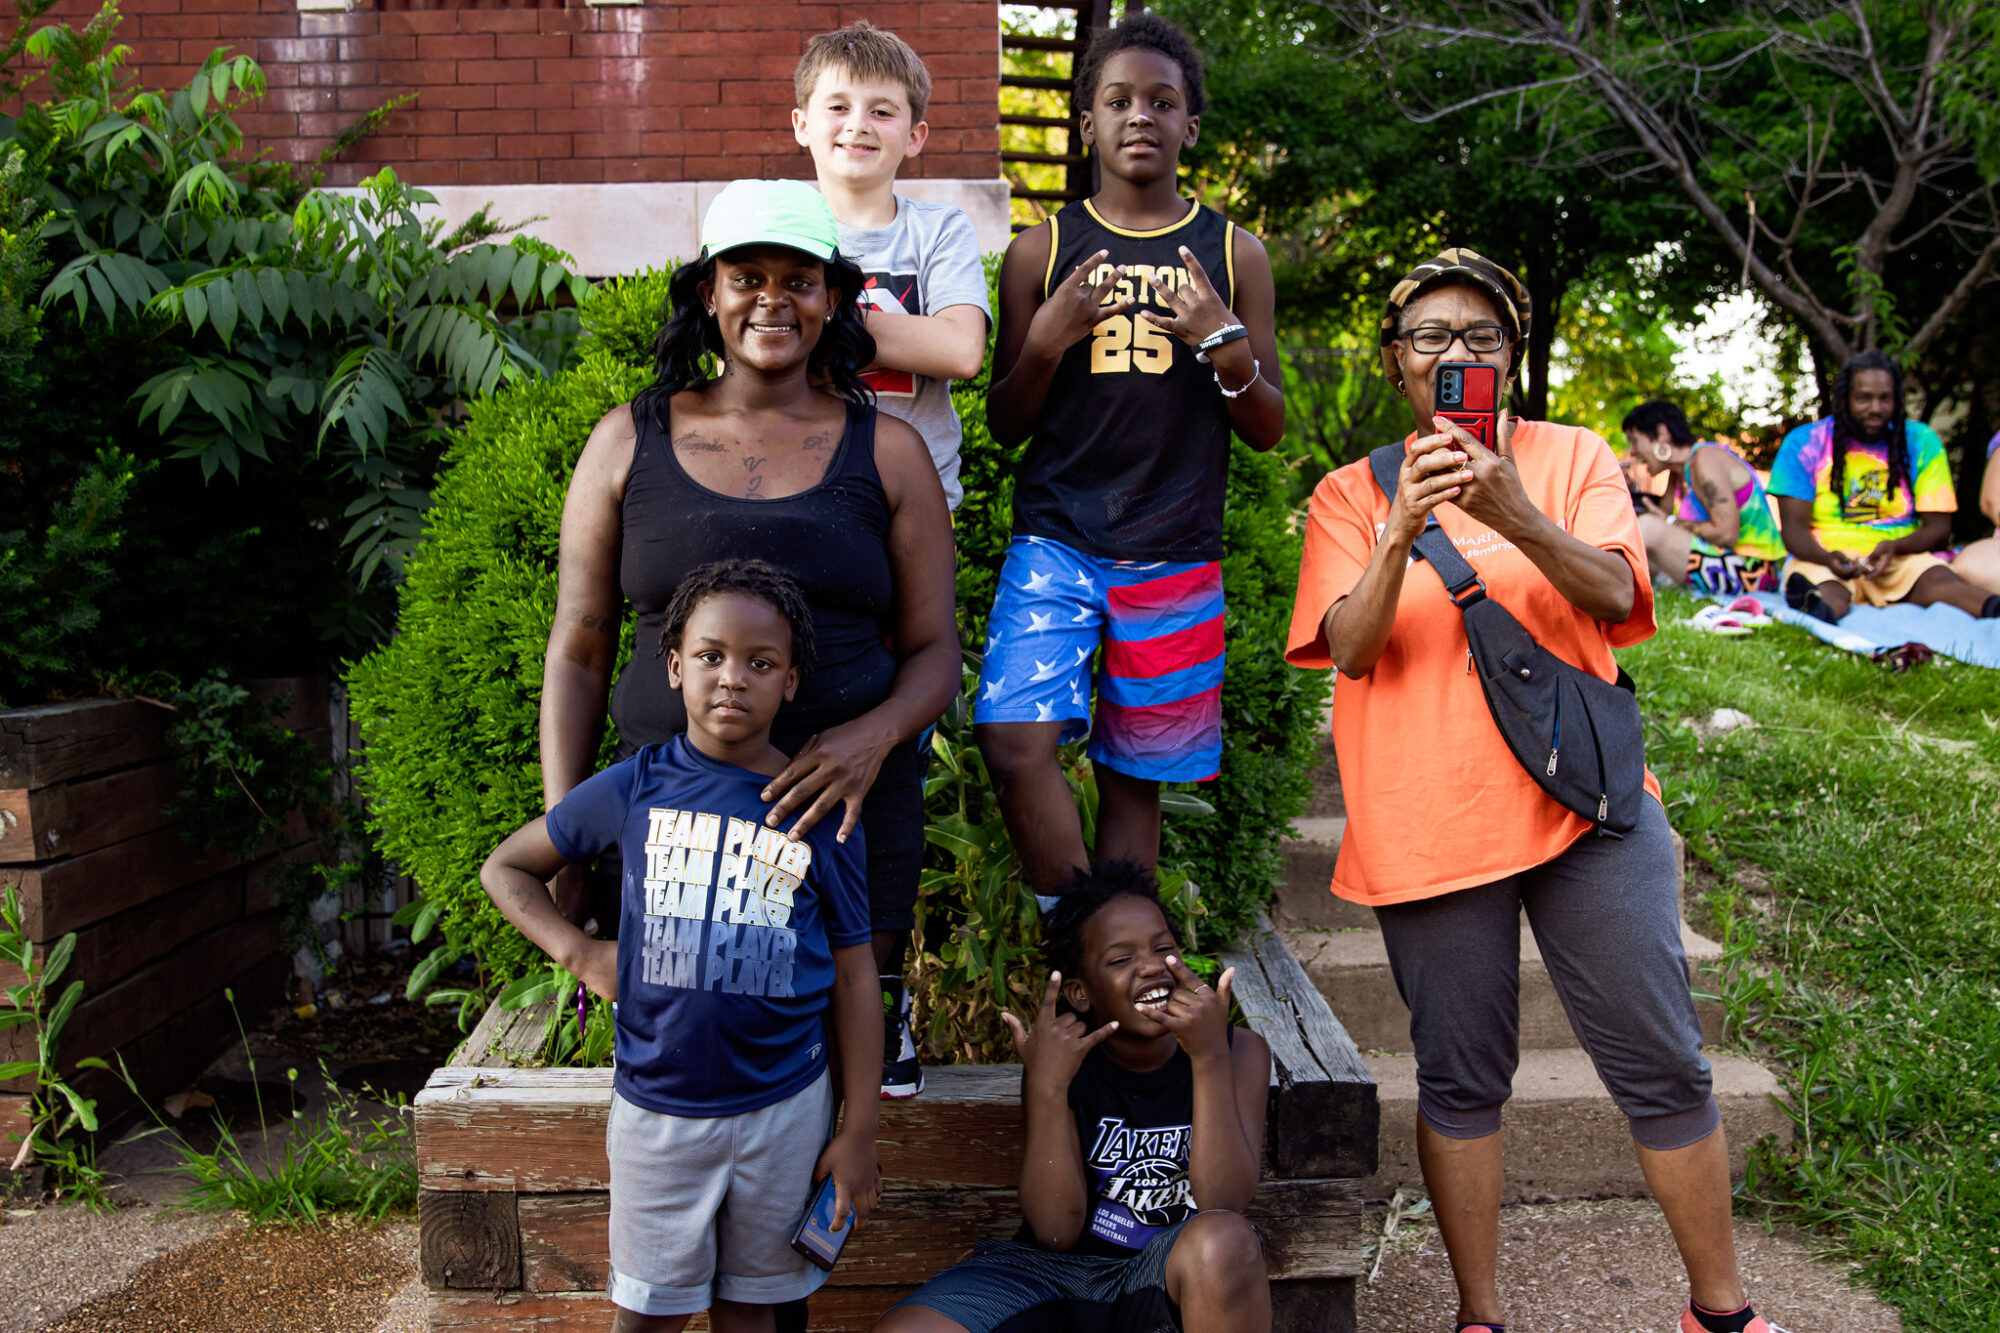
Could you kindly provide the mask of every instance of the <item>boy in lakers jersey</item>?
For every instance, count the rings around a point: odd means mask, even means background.
[[[1199,57],[1185,32],[1156,16],[1139,15],[1099,34],[1078,62],[1075,88],[1083,141],[1096,151],[1100,190],[1018,236],[1005,254],[988,426],[1002,445],[1031,439],[1015,481],[1013,534],[989,624],[974,724],[1016,852],[1044,909],[1089,862],[1076,809],[1058,763],[1058,745],[1086,733],[1099,793],[1096,857],[1155,865],[1159,849],[1159,783],[1211,779],[1219,766],[1223,656],[1222,523],[1231,432],[1259,450],[1275,445],[1285,428],[1269,261],[1258,239],[1178,191],[1178,155],[1196,141],[1204,99]]]

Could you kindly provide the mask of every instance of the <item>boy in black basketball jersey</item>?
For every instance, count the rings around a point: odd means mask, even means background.
[[[975,725],[1018,856],[1044,909],[1089,862],[1073,800],[1056,759],[1059,743],[1087,732],[1099,796],[1096,857],[1155,865],[1159,848],[1159,783],[1213,778],[1220,759],[1220,691],[1223,663],[1222,522],[1230,433],[1263,450],[1283,435],[1284,408],[1272,322],[1275,287],[1261,242],[1179,191],[1178,155],[1196,141],[1204,99],[1199,58],[1185,32],[1156,16],[1138,15],[1099,35],[1079,61],[1075,82],[1084,142],[1096,149],[1101,189],[1016,238],[1005,255],[988,425],[1003,445],[1033,436],[1016,479],[1014,533],[989,625]],[[1089,660],[1102,647],[1093,717]]]

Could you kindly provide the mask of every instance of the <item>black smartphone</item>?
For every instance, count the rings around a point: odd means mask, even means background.
[[[832,1270],[846,1241],[853,1231],[852,1215],[838,1232],[833,1230],[836,1190],[833,1176],[830,1172],[819,1185],[800,1222],[791,1241],[792,1248],[821,1270],[828,1272]]]
[[[1488,450],[1494,446],[1500,399],[1500,373],[1497,368],[1482,362],[1441,362],[1435,368],[1435,412],[1465,429]]]

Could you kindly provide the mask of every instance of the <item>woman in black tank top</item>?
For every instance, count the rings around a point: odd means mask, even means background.
[[[563,509],[558,602],[546,658],[540,728],[545,802],[552,807],[596,766],[625,601],[638,613],[637,645],[609,700],[622,751],[666,740],[686,727],[685,713],[657,652],[660,612],[682,577],[701,564],[728,557],[762,558],[800,582],[815,617],[819,665],[777,719],[773,740],[795,758],[769,786],[773,825],[801,832],[824,817],[864,826],[869,857],[878,962],[910,928],[922,850],[921,775],[914,742],[954,698],[960,681],[951,527],[942,487],[923,441],[906,423],[877,413],[859,375],[875,353],[855,301],[862,275],[826,246],[827,258],[763,239],[716,244],[705,228],[703,259],[683,266],[670,285],[671,317],[657,340],[658,383],[599,422],[579,459]],[[558,904],[578,919],[590,909],[582,873],[567,870],[557,885]]]

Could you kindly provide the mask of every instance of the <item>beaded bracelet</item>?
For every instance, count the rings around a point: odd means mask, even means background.
[[[1261,365],[1253,356],[1253,372],[1252,379],[1236,390],[1232,390],[1222,385],[1219,376],[1219,372],[1215,372],[1214,377],[1219,392],[1227,399],[1235,399],[1248,391],[1257,381],[1261,374]]]

